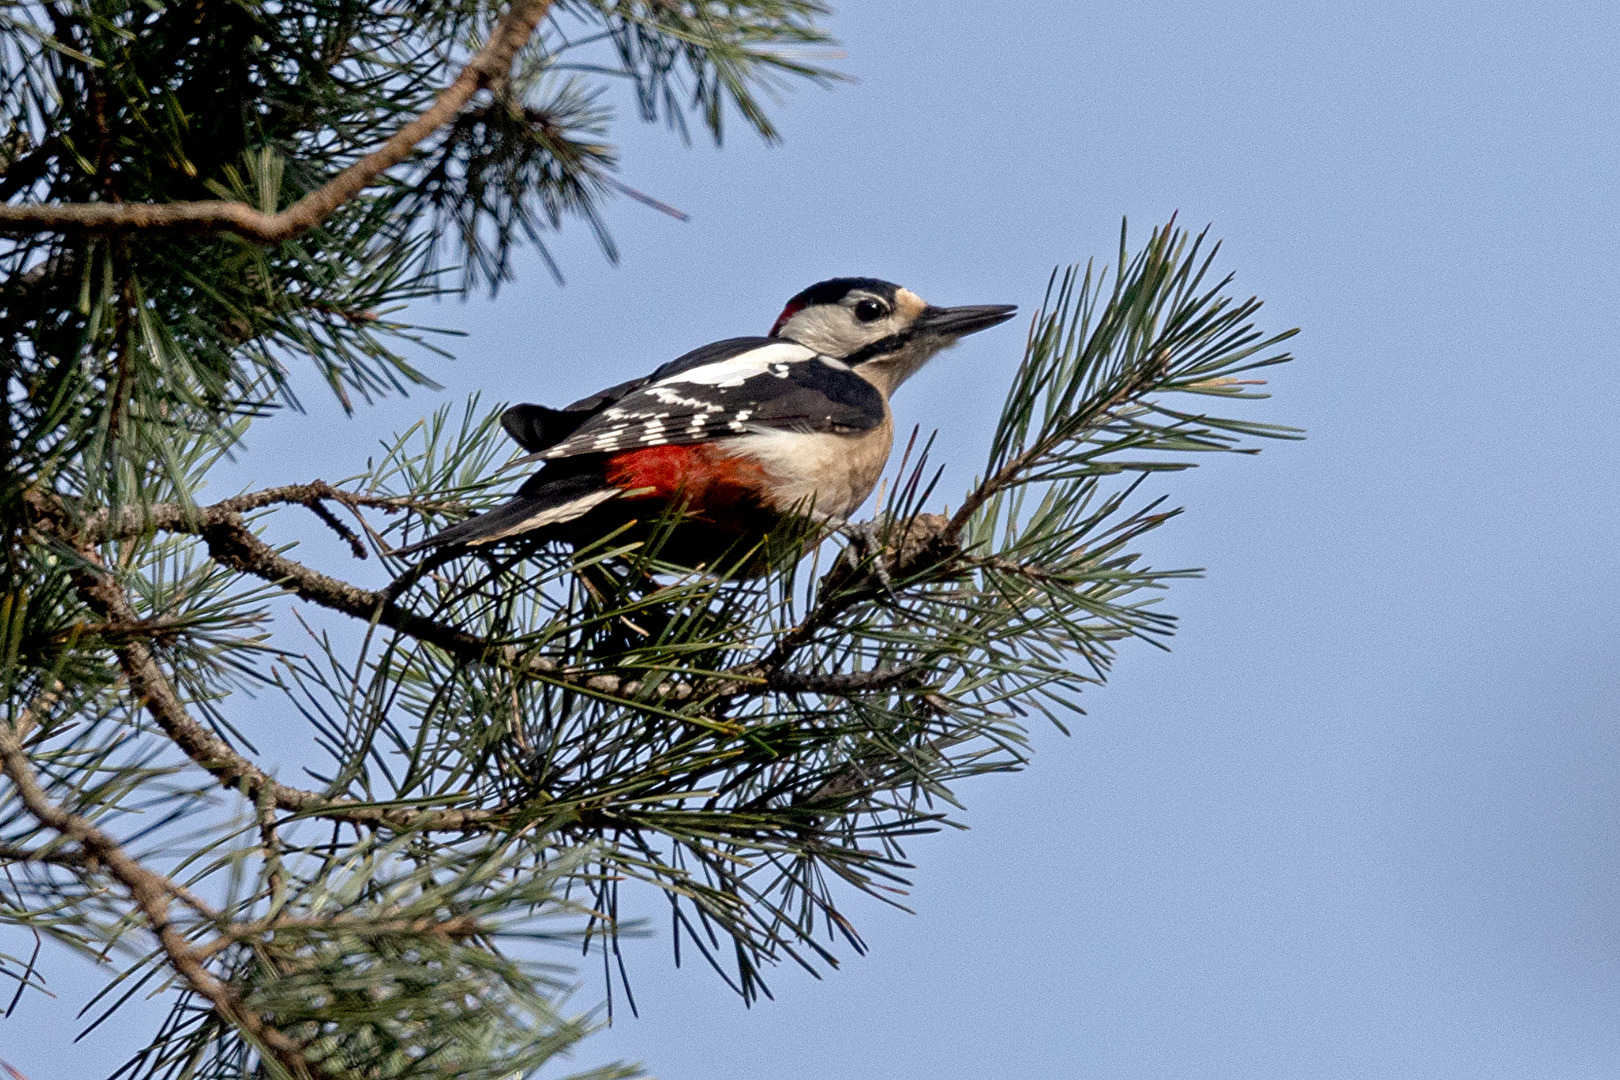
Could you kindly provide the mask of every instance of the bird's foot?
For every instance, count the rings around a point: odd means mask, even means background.
[[[860,549],[863,556],[870,564],[870,571],[891,600],[896,598],[893,582],[887,562],[885,547],[879,535],[876,521],[869,520],[858,523],[847,523],[837,530]]]

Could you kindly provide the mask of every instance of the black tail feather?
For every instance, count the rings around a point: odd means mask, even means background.
[[[518,404],[507,409],[501,416],[501,424],[511,438],[527,451],[538,452],[556,444],[569,436],[594,414],[583,410],[559,410],[533,404]]]

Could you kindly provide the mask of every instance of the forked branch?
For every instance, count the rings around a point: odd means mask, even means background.
[[[225,742],[187,711],[176,688],[144,641],[137,639],[121,643],[116,650],[123,674],[147,712],[177,747],[227,788],[243,791],[252,800],[268,797],[278,809],[299,814],[309,814],[344,823],[405,829],[479,830],[498,827],[505,817],[495,811],[475,809],[409,809],[376,806],[281,784]],[[78,592],[87,605],[104,619],[126,621],[139,617],[134,607],[112,577],[104,572],[83,578]],[[81,552],[87,560],[94,561],[93,553]]]

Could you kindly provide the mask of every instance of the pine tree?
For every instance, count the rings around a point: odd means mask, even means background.
[[[775,138],[759,96],[796,80],[831,84],[819,0],[570,0],[232,3],[64,0],[0,5],[0,559],[0,771],[0,973],[16,985],[10,1003],[43,986],[42,940],[116,964],[86,1023],[158,989],[173,1009],[120,1077],[501,1077],[526,1074],[573,1048],[601,1019],[567,1006],[567,975],[535,940],[616,960],[622,890],[666,897],[675,955],[694,953],[750,1000],[783,961],[818,969],[863,946],[851,913],[860,897],[902,902],[908,836],[950,825],[958,779],[1021,767],[1029,716],[1061,724],[1083,688],[1103,682],[1121,640],[1161,641],[1174,625],[1154,601],[1176,572],[1144,566],[1137,541],[1174,515],[1143,483],[1205,451],[1243,451],[1289,430],[1207,412],[1199,401],[1258,397],[1250,371],[1288,359],[1211,269],[1216,245],[1168,224],[1112,264],[1058,272],[1036,317],[981,478],[945,513],[927,443],[913,440],[883,498],[869,550],[812,542],[813,555],[760,579],[661,563],[657,545],[610,537],[583,552],[521,544],[476,555],[399,559],[392,550],[500,499],[510,449],[485,403],[438,411],[362,472],[199,502],[203,481],[258,417],[296,404],[288,372],[312,363],[347,409],[430,380],[403,352],[433,343],[401,318],[410,302],[506,281],[513,252],[578,219],[615,255],[599,210],[618,182],[604,87],[627,79],[643,119],[720,140],[728,118]],[[264,540],[267,521],[298,514],[389,569],[391,585],[365,589]],[[250,704],[307,722],[322,756],[272,773],[236,725]]]

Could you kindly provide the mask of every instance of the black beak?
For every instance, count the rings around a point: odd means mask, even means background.
[[[1002,323],[1013,317],[1017,310],[1015,305],[969,305],[947,308],[929,306],[923,311],[914,324],[914,330],[924,333],[950,337],[961,337]]]

